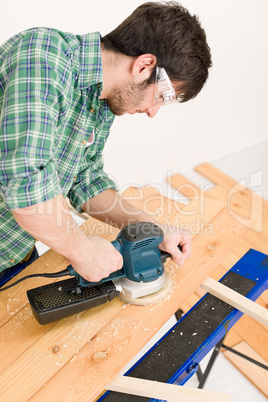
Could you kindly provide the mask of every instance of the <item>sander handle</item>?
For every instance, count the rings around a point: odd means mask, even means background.
[[[167,259],[171,257],[171,254],[167,252],[160,250],[160,254],[162,263],[165,263]],[[179,249],[182,253],[182,248],[179,244],[178,247]]]

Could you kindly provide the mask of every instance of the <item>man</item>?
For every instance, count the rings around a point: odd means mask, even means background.
[[[150,117],[154,117],[162,104],[179,101],[184,102],[196,96],[206,81],[211,63],[210,53],[205,34],[196,17],[190,16],[189,12],[175,2],[165,3],[148,2],[140,6],[112,32],[102,38],[98,32],[81,36],[44,28],[31,29],[14,36],[0,47],[0,105],[1,109],[0,132],[0,217],[0,234],[1,238],[0,255],[0,268],[2,272],[33,258],[31,253],[37,239],[68,258],[76,271],[89,281],[97,281],[122,267],[122,257],[109,242],[100,237],[87,237],[72,220],[65,198],[68,197],[73,207],[79,212],[84,211],[105,222],[121,227],[136,221],[153,221],[150,217],[127,202],[119,195],[115,184],[103,171],[102,151],[115,115],[145,113]],[[191,237],[188,232],[159,224],[164,231],[165,236],[160,248],[170,253],[177,264],[181,265],[191,252]],[[182,246],[182,252],[177,248],[178,243]]]

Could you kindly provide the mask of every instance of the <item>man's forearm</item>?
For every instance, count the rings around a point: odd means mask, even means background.
[[[55,198],[48,201],[25,208],[12,210],[13,215],[18,224],[31,235],[44,243],[51,248],[68,258],[68,259],[75,260],[78,255],[80,249],[87,238],[83,232],[74,221],[71,215],[67,204],[62,195],[60,195]]]
[[[82,209],[87,213],[95,218],[99,219],[101,221],[119,228],[121,228],[136,221],[147,221],[156,222],[156,220],[146,213],[127,201],[119,194],[113,189],[109,189],[91,199],[82,205]]]
[[[34,237],[40,240],[56,251],[68,258],[76,271],[86,279],[92,282],[96,282],[109,275],[113,272],[122,268],[123,263],[122,256],[112,245],[110,242],[99,237],[92,237],[88,238],[75,222],[72,217],[68,207],[62,195],[48,201],[26,208],[13,210],[12,212],[18,224]]]

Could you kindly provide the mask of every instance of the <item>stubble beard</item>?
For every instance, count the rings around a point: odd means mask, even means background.
[[[131,83],[122,85],[113,89],[110,94],[107,98],[108,105],[112,113],[117,116],[121,116],[129,110],[137,108],[140,103],[144,100],[145,94],[148,87],[148,83],[147,80],[143,82],[138,84]]]

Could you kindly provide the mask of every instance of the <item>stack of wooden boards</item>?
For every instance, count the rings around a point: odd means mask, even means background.
[[[0,335],[1,351],[0,370],[1,398],[6,401],[40,401],[44,400],[57,401],[75,401],[82,400],[93,401],[118,375],[126,365],[179,308],[188,308],[200,297],[198,288],[211,273],[214,278],[219,279],[250,247],[265,252],[254,236],[267,237],[267,225],[265,234],[248,231],[254,224],[253,220],[243,217],[249,214],[247,210],[247,201],[241,201],[243,220],[238,215],[240,198],[245,199],[253,197],[245,188],[230,201],[237,215],[232,214],[226,206],[225,194],[228,194],[229,179],[225,177],[224,186],[214,186],[217,191],[202,194],[198,188],[196,194],[188,194],[190,200],[187,206],[163,197],[155,188],[147,187],[142,189],[130,188],[124,192],[124,197],[163,222],[176,225],[182,225],[193,232],[193,256],[179,269],[171,260],[165,264],[173,279],[173,291],[169,297],[156,305],[146,306],[134,306],[125,304],[117,298],[111,302],[52,324],[41,326],[33,318],[27,299],[26,290],[52,282],[52,279],[36,278],[23,282],[17,286],[1,294],[0,311]],[[251,325],[252,320],[247,320],[240,332],[235,326],[227,345],[243,344],[246,340],[248,345],[261,355],[261,349],[267,350],[264,345],[267,334],[261,324],[253,322],[253,337],[248,329],[246,339],[244,329]],[[17,276],[16,280],[28,274],[39,272],[55,272],[64,269],[69,263],[65,258],[50,250]],[[87,235],[99,235],[111,241],[115,239],[118,230],[90,218],[82,226]],[[176,180],[184,180],[180,175],[170,178],[172,186],[178,187]],[[217,400],[215,395],[204,394],[204,401]],[[258,338],[255,349],[251,340],[254,336]],[[267,299],[265,294],[259,302],[265,304]],[[184,181],[185,190],[189,183]],[[241,241],[247,232],[247,237]]]
[[[214,279],[219,280],[230,268],[239,259],[245,254],[248,249],[252,248],[264,253],[268,254],[268,202],[211,165],[207,163],[195,167],[196,171],[214,184],[214,186],[207,185],[203,190],[179,174],[173,176],[167,180],[174,188],[191,200],[195,200],[212,199],[223,202],[228,208],[230,213],[238,220],[246,216],[254,219],[255,223],[251,229],[245,236],[233,249],[228,255],[216,268],[210,275]],[[268,328],[245,314],[229,332],[225,341],[226,345],[262,363],[267,365],[268,357]],[[265,370],[249,362],[234,354],[223,349],[224,355],[258,388],[268,398],[268,376]],[[199,287],[181,307],[184,312],[188,311],[199,299],[205,293]],[[268,307],[268,291],[265,291],[256,302],[266,308]],[[243,224],[247,225],[246,219]]]

